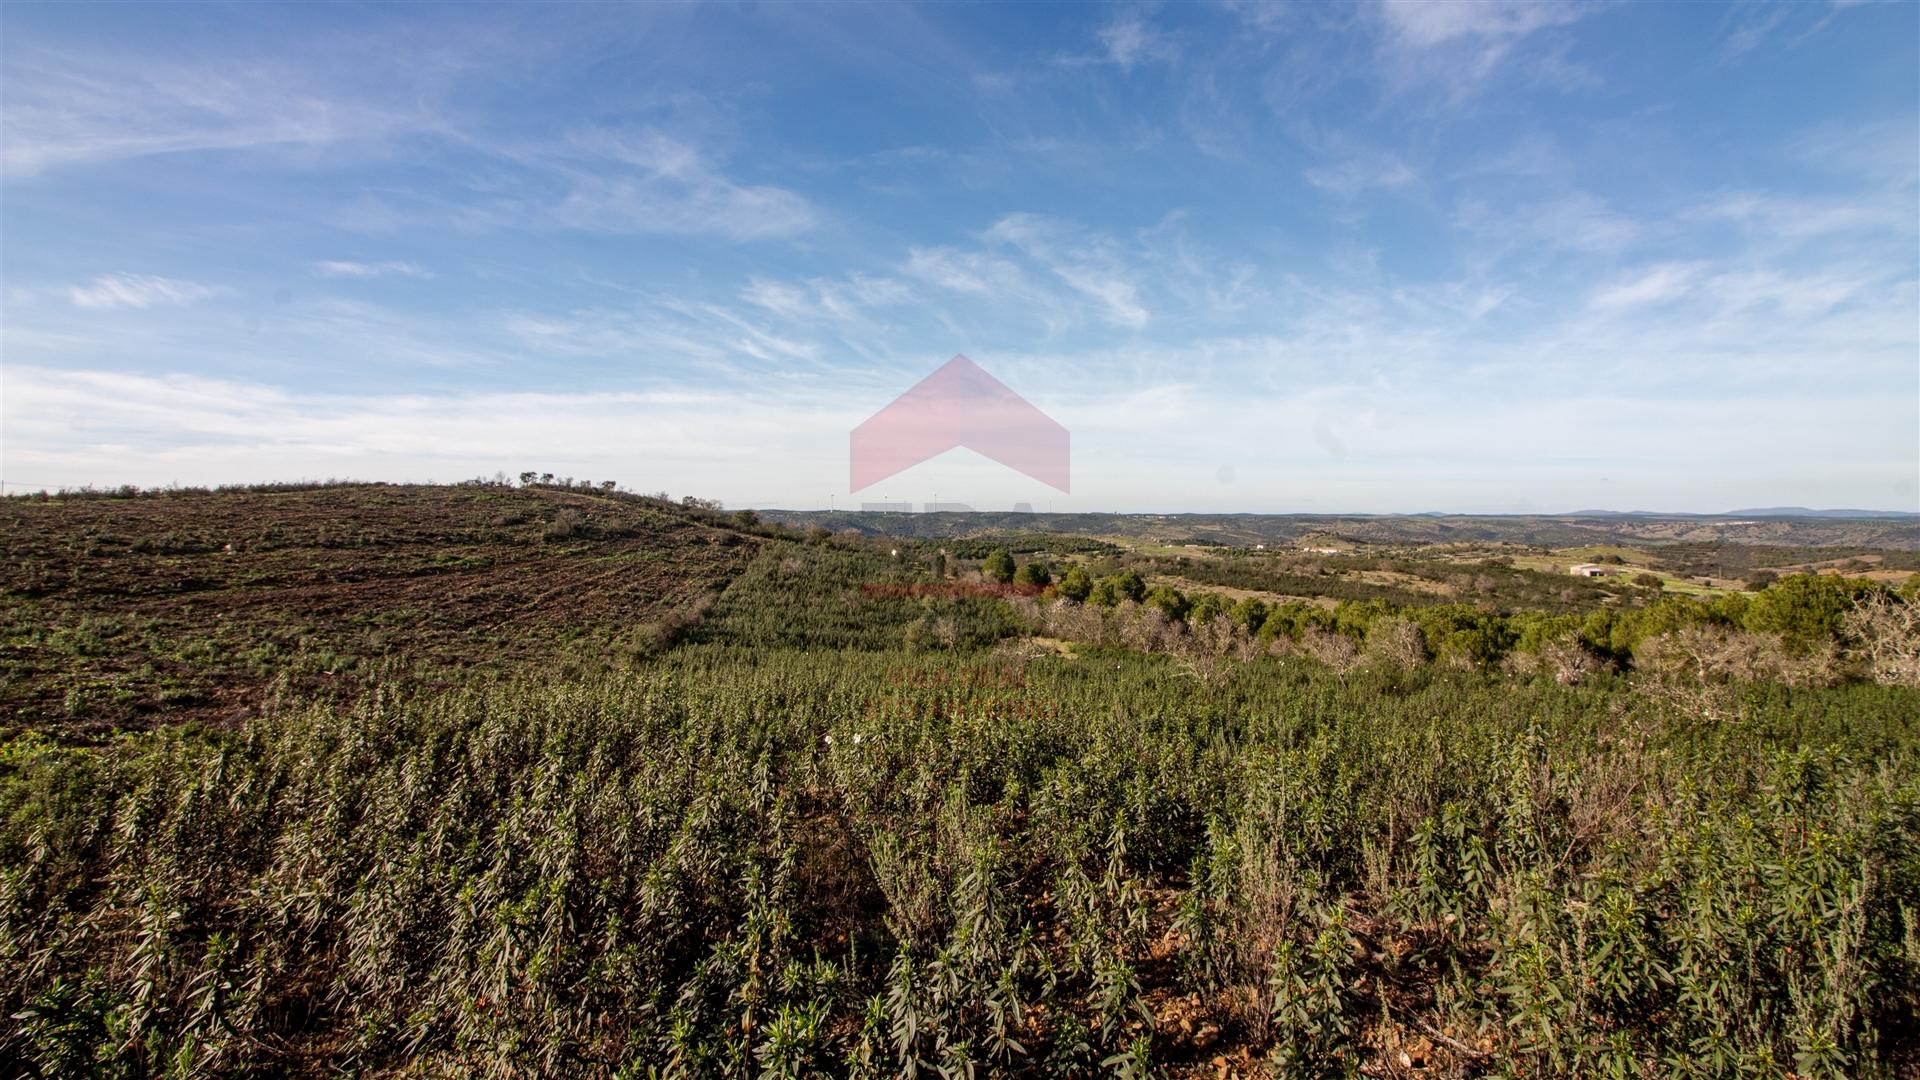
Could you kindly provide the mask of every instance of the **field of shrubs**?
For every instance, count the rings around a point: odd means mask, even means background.
[[[805,1076],[1902,1076],[1920,1067],[1920,697],[1912,682],[1912,594],[1843,580],[1788,577],[1737,602],[1667,598],[1580,613],[1351,600],[1337,605],[1249,603],[990,553],[980,562],[821,536],[807,540],[743,519],[740,568],[642,649],[599,647],[549,669],[510,663],[461,678],[376,678],[354,696],[278,688],[257,714],[235,724],[173,723],[83,746],[51,724],[0,745],[0,1059],[26,1075]]]

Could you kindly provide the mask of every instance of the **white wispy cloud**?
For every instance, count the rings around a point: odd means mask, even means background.
[[[1774,5],[1749,5],[1746,11],[1732,20],[1721,46],[1723,58],[1731,59],[1756,48],[1786,21],[1791,12],[1788,4]]]
[[[719,305],[705,305],[702,310],[724,324],[733,327],[737,332],[727,343],[732,349],[764,362],[811,361],[819,357],[820,349],[816,343],[787,336],[771,331]]]
[[[425,224],[466,232],[533,230],[622,235],[714,236],[741,242],[787,238],[806,233],[819,225],[823,214],[809,197],[791,188],[739,178],[695,141],[656,129],[585,128],[554,139],[468,138],[461,146],[489,162],[482,183],[464,171],[451,176],[439,188],[361,196],[334,215],[334,224],[362,232],[392,232]]]
[[[1701,276],[1703,265],[1698,263],[1667,263],[1638,272],[1598,290],[1589,301],[1595,309],[1614,310],[1663,303],[1677,299],[1690,293]]]
[[[911,291],[905,283],[889,277],[855,272],[842,280],[815,278],[797,284],[754,276],[740,293],[742,300],[781,316],[797,319],[828,319],[844,322],[858,321],[873,309],[900,304],[911,296]]]
[[[222,295],[228,291],[223,287],[150,275],[116,273],[98,276],[83,284],[72,286],[68,293],[71,303],[78,307],[90,309],[127,308],[144,309],[159,306],[181,305]]]
[[[796,318],[808,316],[818,310],[810,290],[785,283],[756,277],[742,290],[741,297],[748,302],[779,315]]]
[[[1095,35],[1104,49],[1107,60],[1129,71],[1137,64],[1152,59],[1168,59],[1174,55],[1173,45],[1159,32],[1140,16],[1128,16],[1100,28]]]
[[[1788,48],[1797,46],[1826,28],[1848,8],[1858,6],[1861,0],[1832,0],[1828,3],[1792,2],[1785,0],[1748,0],[1748,2],[1730,9],[1723,20],[1719,51],[1722,61],[1732,62],[1772,41],[1779,40]]]
[[[1007,297],[1032,296],[1034,291],[1017,265],[1010,261],[988,253],[965,250],[950,246],[910,247],[901,269],[903,273],[949,291],[983,297]]]
[[[501,319],[498,328],[523,355],[544,360],[592,360],[625,357],[670,358],[684,365],[697,365],[717,374],[729,359],[729,351],[721,340],[695,320],[597,309],[577,309],[559,313],[512,312]]]
[[[633,477],[644,460],[712,475],[715,469],[735,470],[759,456],[755,444],[790,454],[801,449],[781,429],[797,412],[770,402],[676,388],[658,391],[553,393],[519,392],[339,395],[295,393],[253,382],[175,374],[160,375],[10,366],[5,376],[9,458],[81,480],[104,461],[142,482],[206,482],[221,476],[392,474],[456,478],[479,467],[512,468],[515,462],[619,462]],[[705,418],[723,409],[728,417],[724,432]]]
[[[1524,37],[1544,28],[1571,23],[1583,17],[1582,5],[1540,0],[1383,0],[1380,13],[1399,40],[1416,47],[1429,48],[1464,39],[1504,41]]]
[[[1788,320],[1807,320],[1822,316],[1873,287],[1878,275],[1858,272],[1850,273],[1835,269],[1789,274],[1772,269],[1743,268],[1720,273],[1703,284],[1705,291],[1723,305],[1723,315],[1754,317],[1760,312],[1771,310]]]
[[[1019,213],[1004,216],[987,231],[988,239],[1013,246],[1046,268],[1074,290],[1098,302],[1114,324],[1135,329],[1146,327],[1151,315],[1139,298],[1140,289],[1112,243],[1102,238],[1088,235],[1068,224],[1033,214]]]
[[[1845,197],[1789,195],[1749,191],[1730,193],[1710,201],[1693,212],[1696,217],[1736,222],[1775,237],[1802,239],[1845,233],[1878,232],[1912,235],[1920,225],[1920,216],[1915,215],[1912,191],[1895,188],[1886,192],[1857,192]]]
[[[337,260],[324,260],[315,264],[315,271],[325,277],[368,278],[391,276],[426,278],[432,276],[426,269],[414,263],[403,261],[386,261],[372,262]]]
[[[1172,61],[1178,58],[1178,50],[1172,39],[1139,12],[1124,14],[1096,28],[1093,33],[1096,49],[1091,52],[1066,54],[1056,58],[1056,63],[1070,68],[1103,65],[1117,66],[1127,73],[1143,63]],[[1004,89],[1003,85],[994,88]]]
[[[431,130],[439,123],[432,111],[397,96],[375,101],[314,80],[303,67],[262,57],[247,65],[212,66],[105,53],[80,55],[25,48],[8,52],[4,70],[8,89],[0,114],[0,173],[19,179],[62,168],[181,152],[312,148]]]
[[[1693,310],[1691,317],[1717,319],[1739,316],[1752,318],[1762,310],[1773,311],[1786,318],[1800,320],[1822,315],[1869,288],[1878,276],[1868,271],[1849,272],[1834,268],[1788,274],[1775,269],[1715,265],[1702,261],[1664,263],[1636,271],[1596,291],[1588,303],[1592,308],[1616,314],[1630,308],[1658,306],[1697,296],[1704,305]]]
[[[542,212],[562,227],[592,231],[651,233],[716,234],[740,240],[790,236],[810,230],[818,223],[819,213],[805,196],[781,186],[738,181],[721,170],[699,146],[656,130],[623,131],[596,129],[578,132],[560,144],[517,151],[518,160],[562,185],[558,198]]]
[[[1544,250],[1559,250],[1593,254],[1614,254],[1624,251],[1642,239],[1647,229],[1643,223],[1600,197],[1587,192],[1574,190],[1518,205],[1496,207],[1476,200],[1463,203],[1455,214],[1454,225],[1467,236],[1523,253]]]
[[[438,219],[464,229],[543,227],[596,232],[716,235],[738,240],[786,237],[810,230],[821,216],[809,198],[787,187],[738,179],[692,140],[650,127],[627,130],[588,128],[543,142],[510,137],[462,124],[462,111],[448,104],[454,73],[484,67],[485,51],[467,57],[451,46],[455,58],[414,56],[404,47],[342,70],[285,56],[250,57],[246,64],[157,60],[111,53],[66,54],[44,50],[9,51],[5,58],[6,97],[0,105],[0,174],[22,181],[55,170],[167,154],[212,150],[272,155],[290,164],[339,166],[342,149],[390,150],[408,140],[456,155],[477,155],[489,165],[483,172],[457,171],[434,193],[367,197],[353,212],[364,222],[384,218],[392,225]],[[321,272],[358,277],[342,261]],[[476,183],[476,174],[485,177],[466,198],[452,195]]]
[[[1568,57],[1564,43],[1537,44],[1538,40],[1599,10],[1601,6],[1545,0],[1382,0],[1377,9],[1383,52],[1378,73],[1389,87],[1403,93],[1420,87],[1443,86],[1446,100],[1456,104],[1479,93],[1497,72],[1509,69],[1536,83],[1567,89],[1596,86],[1598,76]]]
[[[1920,181],[1920,141],[1913,136],[1920,127],[1920,118],[1910,110],[1894,116],[1832,122],[1813,127],[1788,141],[1787,150],[1797,164],[1844,178],[1899,190],[1911,188]]]
[[[466,368],[499,370],[524,359],[497,333],[495,321],[465,312],[442,314],[351,299],[318,291],[265,305],[232,302],[208,303],[209,298],[259,299],[222,286],[168,279],[157,289],[135,275],[109,276],[110,287],[100,289],[98,280],[76,287],[8,289],[7,318],[0,321],[0,352],[8,362],[74,367],[96,365],[221,371],[296,370],[328,377],[365,365],[390,377],[409,370]]]
[[[1304,177],[1315,186],[1344,197],[1352,197],[1370,190],[1389,190],[1407,187],[1418,180],[1418,173],[1403,160],[1391,151],[1361,145],[1350,140],[1337,140],[1328,149],[1328,162],[1305,169]]]

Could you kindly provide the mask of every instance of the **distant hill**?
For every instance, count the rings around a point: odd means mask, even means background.
[[[1920,520],[1920,512],[1853,509],[1813,509],[1802,507],[1773,507],[1735,510],[1709,513],[1686,513],[1592,509],[1574,511],[1562,516],[1573,518],[1625,518],[1683,520],[1711,520],[1765,517],[1770,518],[1860,519],[1867,520]]]
[[[1730,511],[1721,516],[1736,517],[1803,518],[1920,520],[1920,513],[1901,511],[1888,511],[1857,509],[1813,509],[1802,507],[1773,507]]]
[[[1595,511],[1558,515],[1338,515],[1039,513],[992,512],[924,514],[762,510],[765,519],[795,526],[923,539],[958,539],[990,535],[1047,533],[1135,542],[1245,547],[1294,543],[1311,533],[1326,533],[1359,543],[1394,545],[1481,542],[1499,542],[1560,547],[1599,544],[1721,543],[1805,547],[1847,547],[1920,550],[1920,516],[1883,512],[1827,511],[1796,515],[1756,511],[1693,515]]]

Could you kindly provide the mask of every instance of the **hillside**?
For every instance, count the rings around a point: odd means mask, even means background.
[[[305,489],[164,493],[135,496],[0,500],[0,535],[8,539],[0,584],[0,728],[60,724],[75,734],[137,724],[155,716],[230,722],[257,712],[273,686],[320,693],[357,690],[377,674],[404,671],[430,680],[528,666],[598,665],[649,651],[747,564],[760,539],[701,519],[670,503],[628,495],[533,487],[330,485]]]

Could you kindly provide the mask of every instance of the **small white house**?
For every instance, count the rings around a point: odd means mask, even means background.
[[[1587,577],[1592,578],[1606,576],[1612,571],[1598,564],[1588,563],[1575,565],[1569,568],[1569,573],[1575,576]]]

